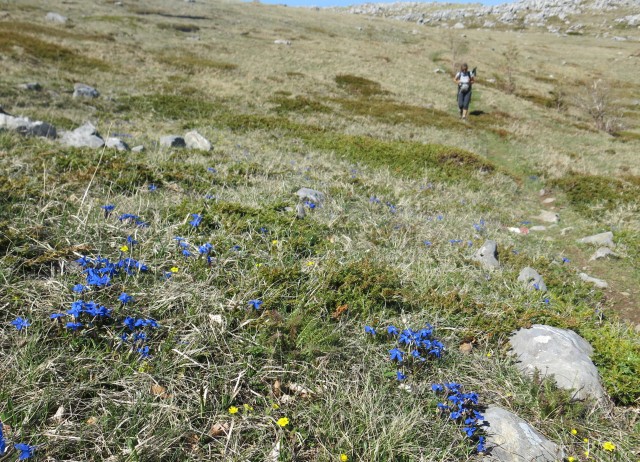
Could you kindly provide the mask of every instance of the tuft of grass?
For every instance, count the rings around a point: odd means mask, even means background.
[[[637,205],[637,199],[640,195],[640,186],[617,178],[575,173],[571,173],[553,181],[550,183],[565,193],[570,204],[582,213],[592,217],[597,217],[604,211],[611,210],[621,205]]]
[[[381,88],[383,87],[378,82],[362,77],[349,74],[338,74],[334,79],[338,86],[340,88],[353,95],[368,97],[384,95],[389,93]]]
[[[178,55],[161,55],[158,57],[158,61],[174,68],[189,72],[217,70],[222,71],[231,71],[238,68],[236,64],[227,62],[208,59],[191,54],[185,53]]]
[[[321,103],[304,96],[299,95],[291,98],[280,96],[272,98],[270,101],[276,105],[273,111],[278,114],[282,114],[290,112],[313,113],[327,113],[331,112],[331,108]]]
[[[186,33],[191,33],[196,32],[200,30],[199,26],[193,24],[171,23],[157,23],[156,25],[159,29],[164,30],[173,30]]]

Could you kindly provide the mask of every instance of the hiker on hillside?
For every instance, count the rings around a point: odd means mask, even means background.
[[[455,75],[454,80],[458,86],[458,92],[457,97],[460,116],[465,121],[471,99],[472,90],[472,86],[475,80],[475,74],[473,71],[469,72],[467,63],[463,63],[461,66],[460,71]]]

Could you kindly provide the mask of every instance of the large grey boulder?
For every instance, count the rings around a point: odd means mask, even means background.
[[[580,279],[585,282],[592,284],[599,288],[603,289],[608,288],[608,283],[604,280],[593,277],[590,276],[585,273],[581,272],[579,275]]]
[[[323,203],[325,199],[325,194],[319,191],[309,188],[303,187],[295,193],[302,201],[307,200],[311,201],[319,205]]]
[[[104,145],[104,141],[97,131],[95,126],[88,122],[72,131],[66,132],[63,133],[60,140],[63,145],[74,147],[79,147],[99,148]]]
[[[76,83],[74,86],[73,98],[96,98],[100,96],[100,93],[94,88],[88,85],[80,83]]]
[[[600,382],[598,372],[590,357],[594,350],[589,343],[573,331],[544,325],[534,325],[528,329],[521,329],[513,334],[510,340],[512,351],[518,358],[517,366],[521,372],[527,375],[533,375],[536,369],[543,376],[553,377],[558,387],[567,390],[573,390],[573,399],[580,399],[593,398],[598,400],[606,398],[605,392]]]
[[[605,232],[582,238],[577,240],[578,243],[590,244],[594,244],[603,246],[614,247],[615,245],[613,241],[613,232]]]
[[[185,144],[188,149],[193,149],[205,151],[210,151],[212,146],[210,142],[196,131],[191,131],[186,133],[184,137]]]
[[[500,264],[498,260],[497,243],[492,240],[487,240],[474,255],[473,259],[480,262],[485,268],[490,269],[495,269],[500,267]]]
[[[526,267],[521,270],[517,280],[525,284],[529,288],[533,290],[547,291],[547,288],[541,275],[534,269],[530,267]]]
[[[56,128],[52,125],[41,121],[32,121],[26,117],[17,117],[4,113],[0,113],[0,129],[12,130],[28,136],[35,136],[52,138],[56,138],[57,134]]]
[[[484,413],[483,425],[487,436],[486,445],[488,452],[482,460],[506,462],[552,462],[562,460],[564,456],[562,449],[542,435],[528,423],[516,415],[502,408],[495,406],[490,406]]]
[[[175,135],[168,135],[160,138],[160,146],[167,147],[186,147],[185,138]]]

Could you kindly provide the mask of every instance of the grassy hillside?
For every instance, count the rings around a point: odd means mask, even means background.
[[[640,107],[632,96],[637,74],[637,42],[585,36],[558,37],[542,32],[474,29],[456,33],[387,19],[247,3],[160,1],[129,2],[3,2],[0,14],[0,103],[7,112],[53,123],[59,129],[72,129],[90,120],[101,132],[147,148],[140,153],[62,147],[59,142],[0,131],[0,417],[8,447],[20,442],[35,446],[35,460],[230,460],[362,461],[477,460],[478,434],[469,439],[459,426],[439,413],[433,383],[456,382],[478,395],[480,408],[494,404],[516,412],[576,459],[637,461],[640,435],[638,420],[640,359],[639,128]],[[589,341],[610,403],[573,402],[549,380],[522,378],[508,352],[507,338],[513,330],[538,323],[572,329]],[[388,356],[395,344],[386,327],[421,329],[429,324],[444,350],[398,368]],[[468,123],[457,120],[451,59],[454,50],[480,72]],[[582,101],[597,78],[609,85],[610,112],[624,123],[609,133],[597,129]],[[212,152],[159,147],[159,137],[195,129],[214,143]],[[612,230],[619,260],[588,261],[596,247],[576,243],[577,238]],[[487,238],[498,241],[502,269],[488,273],[471,258]],[[544,276],[549,292],[528,291],[515,280],[524,266],[533,266]],[[305,219],[296,219],[297,189],[310,187],[327,194],[324,203],[305,202]],[[76,81],[95,86],[102,95],[91,101],[71,97]],[[609,281],[610,289],[600,291],[578,279],[582,271]],[[560,224],[550,226],[536,219],[542,209],[559,212]],[[49,10],[70,17],[66,26],[44,21]],[[545,224],[547,230],[518,235],[507,229]],[[20,90],[19,84],[38,81],[41,91]],[[616,444],[614,453],[601,448],[606,440]],[[13,323],[18,317],[28,322],[19,330]]]

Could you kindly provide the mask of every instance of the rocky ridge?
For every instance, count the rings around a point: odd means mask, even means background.
[[[347,13],[377,16],[435,26],[460,28],[471,27],[493,28],[501,24],[509,26],[518,25],[530,27],[545,27],[552,32],[560,32],[559,24],[564,24],[565,33],[579,33],[584,25],[572,22],[575,17],[583,14],[621,11],[621,15],[614,19],[610,27],[637,27],[640,23],[640,14],[623,14],[637,7],[637,2],[633,0],[520,0],[512,3],[505,3],[493,6],[484,6],[480,4],[462,5],[453,3],[439,4],[411,2],[379,3],[367,3],[346,8]]]

